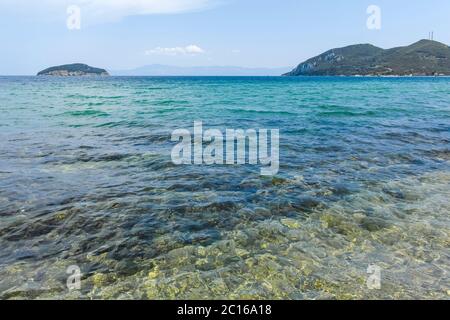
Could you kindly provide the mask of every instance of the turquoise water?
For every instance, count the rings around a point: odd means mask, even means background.
[[[28,77],[0,77],[0,299],[90,298],[107,299],[220,299],[237,298],[310,299],[449,298],[450,244],[450,78],[145,78],[63,79]],[[170,140],[171,131],[181,128],[192,129],[194,121],[203,121],[204,128],[233,129],[263,128],[280,130],[280,170],[276,177],[262,177],[258,166],[175,166],[169,157],[174,144]],[[66,268],[77,264],[83,273],[80,291],[68,291]],[[369,290],[366,285],[368,265],[377,265],[381,270],[381,290]]]

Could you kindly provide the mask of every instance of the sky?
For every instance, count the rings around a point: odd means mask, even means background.
[[[161,64],[179,66],[231,66],[272,68],[294,66],[329,49],[359,43],[370,43],[385,48],[407,45],[427,37],[430,31],[434,31],[435,39],[450,45],[450,0],[349,0],[341,1],[319,0],[32,0],[0,0],[0,75],[24,75],[33,74],[50,66],[79,62],[111,70],[124,70],[152,64]],[[374,12],[366,12],[370,5],[376,5],[380,10],[381,29],[368,28],[367,21]]]

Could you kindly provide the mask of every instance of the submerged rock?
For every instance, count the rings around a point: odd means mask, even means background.
[[[365,217],[361,222],[361,226],[365,229],[371,232],[373,232],[381,230],[386,228],[389,227],[389,224],[385,221],[382,219],[374,217]]]
[[[297,220],[286,218],[287,219],[282,219],[281,222],[283,225],[291,229],[296,229],[300,228],[300,224]]]

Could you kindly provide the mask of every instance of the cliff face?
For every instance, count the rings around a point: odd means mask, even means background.
[[[65,65],[53,67],[46,69],[42,71],[37,74],[39,76],[61,76],[65,77],[70,76],[109,76],[109,73],[104,69],[96,68],[83,64],[71,64],[69,65]]]
[[[411,75],[416,76],[450,75],[450,49],[447,45],[434,41],[426,40],[422,40],[407,47],[400,47],[386,50],[367,44],[363,44],[334,49],[328,51],[316,57],[310,59],[302,63],[292,71],[284,75],[287,76],[334,76],[339,75],[350,76],[354,75],[377,76],[392,76],[396,75],[403,76]]]

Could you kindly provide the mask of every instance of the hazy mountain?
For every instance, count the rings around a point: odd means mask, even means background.
[[[156,64],[138,68],[131,70],[111,71],[111,74],[115,76],[278,76],[291,70],[292,68],[288,67],[284,68],[249,68],[230,66],[193,67],[182,67],[162,65],[156,65]]]
[[[450,47],[437,41],[426,40],[422,40],[407,47],[399,47],[385,50],[369,44],[361,44],[340,48],[330,50],[316,57],[310,59],[302,63],[297,68],[283,75],[287,76],[310,76],[333,75],[398,75],[402,76],[409,75],[419,76],[444,75],[450,75]]]
[[[106,70],[89,66],[85,64],[77,63],[75,64],[71,64],[59,66],[51,67],[39,72],[37,75],[40,76],[110,76]]]

